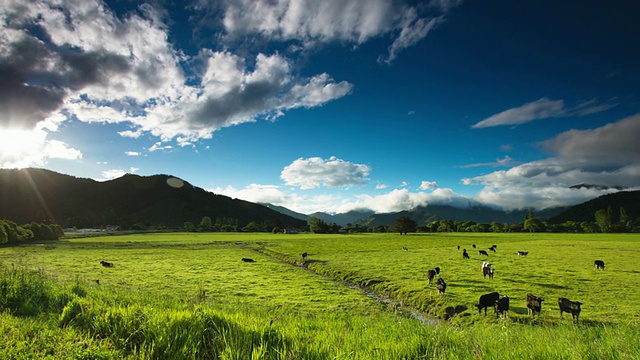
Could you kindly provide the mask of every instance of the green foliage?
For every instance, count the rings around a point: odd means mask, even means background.
[[[415,232],[417,229],[417,223],[412,219],[406,216],[398,217],[395,221],[394,227],[395,231],[405,235],[409,232]]]

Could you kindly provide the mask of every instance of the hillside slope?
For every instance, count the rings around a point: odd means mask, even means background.
[[[165,226],[173,228],[181,228],[186,221],[198,224],[203,216],[209,216],[214,222],[218,218],[232,219],[242,226],[252,221],[259,223],[267,223],[271,226],[300,228],[306,226],[306,222],[280,213],[258,204],[214,194],[169,175],[140,176],[131,174],[109,181],[102,182],[65,175],[42,169],[0,169],[0,219],[9,219],[18,223],[39,222],[50,222],[68,226],[87,227],[105,225],[117,225],[126,229],[137,223],[153,226]]]

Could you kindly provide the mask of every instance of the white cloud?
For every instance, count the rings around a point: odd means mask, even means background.
[[[479,163],[471,164],[460,166],[462,168],[486,167],[506,167],[513,166],[514,164],[514,160],[510,157],[507,155],[502,159],[498,159],[497,158],[495,162]]]
[[[472,128],[482,128],[498,126],[524,124],[535,120],[555,117],[576,116],[586,115],[607,110],[616,105],[610,104],[596,104],[595,100],[581,103],[576,106],[571,108],[567,108],[563,100],[551,100],[547,98],[542,98],[533,102],[527,103],[521,106],[507,110],[491,116],[473,125]]]
[[[480,185],[485,186],[478,196],[480,202],[496,204],[509,209],[531,207],[540,208],[578,203],[614,190],[604,192],[593,189],[570,189],[570,186],[580,184],[592,184],[610,187],[622,186],[628,189],[640,189],[640,147],[637,141],[640,136],[640,114],[595,129],[587,130],[570,130],[542,143],[545,148],[557,156],[527,163],[509,169],[462,180],[465,185]]]
[[[109,180],[118,178],[123,176],[127,173],[123,170],[121,169],[111,169],[102,172],[102,177],[105,179]]]
[[[242,38],[250,34],[257,34],[271,40],[300,42],[304,48],[317,44],[335,41],[361,44],[373,38],[392,33],[394,39],[388,54],[380,60],[391,63],[401,50],[413,45],[425,37],[432,28],[443,20],[445,14],[462,1],[432,1],[429,7],[421,6],[411,6],[401,0],[327,0],[323,1],[307,0],[226,0],[222,6],[224,13],[223,25],[229,39]],[[204,6],[219,6],[209,4]]]
[[[332,187],[344,187],[362,185],[367,182],[370,171],[370,167],[363,164],[356,164],[333,157],[327,159],[323,159],[319,157],[313,157],[307,159],[299,158],[282,170],[281,177],[287,185],[298,186],[302,189],[313,189],[321,186]]]
[[[378,189],[384,189],[388,187],[386,184],[378,183],[375,188]]]
[[[164,142],[176,141],[179,146],[192,146],[196,140],[211,138],[213,132],[222,128],[263,119],[274,120],[290,109],[316,107],[349,94],[354,86],[346,81],[336,82],[326,73],[304,78],[294,73],[288,59],[278,54],[261,54],[245,59],[229,52],[204,49],[195,57],[186,56],[169,42],[168,30],[161,13],[149,5],[141,5],[135,13],[118,15],[99,0],[60,2],[35,1],[26,6],[17,1],[5,1],[0,11],[0,76],[3,80],[0,87],[0,117],[0,126],[29,129],[48,119],[48,130],[55,131],[61,122],[75,119],[90,123],[126,123],[131,129],[118,132],[123,136],[136,138],[149,133]],[[200,64],[203,71],[194,70],[193,76],[187,79],[182,70],[182,64]]]
[[[422,182],[418,189],[423,191],[430,190],[438,188],[438,184],[435,182],[426,181],[422,181]]]
[[[378,196],[362,195],[358,196],[356,201],[350,201],[339,206],[337,212],[340,213],[361,209],[370,209],[378,213],[382,213],[395,212],[412,209],[418,206],[435,205],[448,205],[461,208],[468,208],[471,201],[466,197],[455,193],[452,189],[444,188],[439,188],[430,193],[420,192],[411,192],[406,189],[395,189],[388,193]]]
[[[128,156],[131,156],[136,157],[134,156],[139,156],[142,154],[139,152],[132,151],[128,151],[124,153]]]

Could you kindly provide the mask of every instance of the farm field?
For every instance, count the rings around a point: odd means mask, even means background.
[[[219,316],[232,328],[239,327],[244,335],[227,343],[214,358],[497,358],[505,354],[521,358],[638,358],[640,349],[635,340],[640,334],[640,269],[636,268],[640,257],[640,236],[629,234],[413,234],[295,235],[252,233],[163,233],[72,239],[49,243],[0,248],[0,269],[6,273],[15,268],[38,269],[56,284],[82,287],[83,301],[95,301],[94,309],[116,305],[121,312],[133,306],[161,323],[168,313],[190,318],[198,311]],[[491,308],[486,316],[474,309],[480,295],[495,291],[512,299],[508,319],[497,319]],[[111,341],[123,357],[158,358],[158,340],[150,334],[128,351],[126,341]],[[564,297],[583,303],[579,324],[573,325],[570,314],[560,317],[556,298]],[[545,299],[540,316],[531,321],[524,304],[527,292]],[[5,333],[15,332],[17,345],[25,321],[5,313],[0,320]],[[437,266],[448,286],[445,296],[439,296],[434,284],[427,283],[426,271]],[[490,261],[496,270],[494,280],[482,277],[481,261]],[[498,252],[484,256],[477,253],[495,244]],[[604,272],[593,268],[595,258],[606,262]],[[97,332],[95,323],[85,327],[78,321],[77,329]],[[471,259],[462,259],[462,247],[467,249]],[[113,267],[100,266],[101,259],[114,263]],[[455,308],[457,313],[448,319],[447,308]],[[517,251],[529,251],[528,257],[516,257]],[[0,356],[13,348],[0,346]],[[242,262],[242,257],[256,260],[252,263]],[[181,358],[203,358],[185,355]]]

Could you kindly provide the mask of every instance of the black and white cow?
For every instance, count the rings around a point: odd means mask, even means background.
[[[436,285],[436,287],[438,290],[440,295],[444,295],[446,290],[447,285],[443,279],[442,278],[438,278]]]
[[[597,270],[604,270],[605,266],[605,265],[604,261],[600,260],[595,260],[594,263],[594,268]]]
[[[522,251],[518,251],[517,254],[519,256],[527,256],[528,254],[528,252]]]

